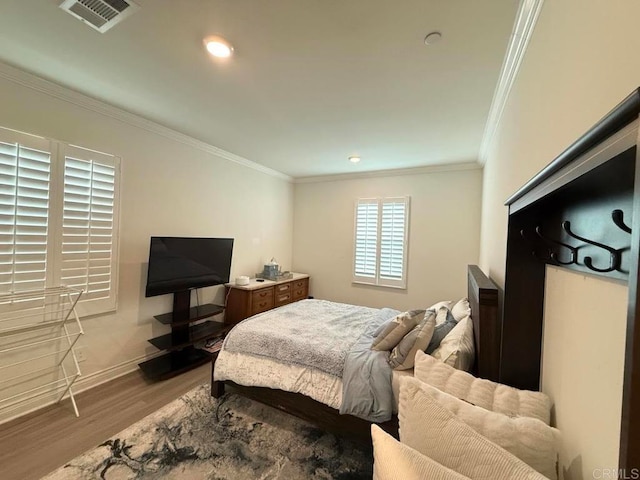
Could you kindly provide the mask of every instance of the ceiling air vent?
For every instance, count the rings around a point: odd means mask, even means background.
[[[140,8],[137,4],[130,0],[64,0],[60,6],[60,8],[102,33],[105,32],[124,19],[132,14]]]

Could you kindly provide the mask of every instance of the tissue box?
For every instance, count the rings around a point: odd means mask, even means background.
[[[280,273],[280,270],[278,265],[264,265],[264,268],[262,274],[262,278],[268,279],[271,280],[275,280]]]

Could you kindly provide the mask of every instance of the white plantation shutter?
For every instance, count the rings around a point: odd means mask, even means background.
[[[114,310],[116,306],[117,280],[118,200],[120,169],[120,158],[7,129],[0,128],[0,294],[53,287],[63,285],[81,288],[85,292],[76,310],[82,315],[96,314]]]
[[[381,236],[380,245],[380,266],[379,271],[380,279],[385,281],[389,284],[393,284],[397,282],[403,283],[406,257],[407,219],[406,213],[408,204],[408,198],[400,198],[396,200],[389,199],[382,202]]]
[[[356,201],[354,272],[353,279],[354,283],[361,283],[400,288],[406,288],[406,275],[409,209],[409,197],[396,197],[398,198],[364,199]]]
[[[8,130],[0,130],[0,293],[42,289],[47,285],[47,254],[49,215],[49,197],[51,166],[50,141],[37,137],[33,137]]]
[[[377,200],[359,200],[356,205],[355,248],[355,264],[354,275],[357,277],[375,278],[376,274],[377,242],[378,243],[377,233],[378,229],[378,204]]]
[[[82,310],[86,313],[95,313],[115,308],[116,293],[117,211],[116,184],[118,180],[119,166],[117,157],[67,145],[64,150],[64,184],[61,269],[61,281],[63,285],[84,289]]]

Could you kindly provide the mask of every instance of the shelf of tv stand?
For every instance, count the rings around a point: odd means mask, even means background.
[[[185,326],[183,334],[178,335],[174,332],[156,337],[148,340],[153,345],[159,349],[168,351],[175,350],[188,346],[203,340],[225,334],[230,328],[230,326],[218,321],[207,321],[194,326],[188,327]]]
[[[232,325],[225,324],[222,320],[218,321],[210,318],[225,312],[225,307],[214,304],[207,304],[189,308],[190,298],[190,291],[174,292],[173,312],[154,316],[156,320],[171,327],[171,332],[148,340],[153,345],[166,353],[138,364],[140,368],[149,379],[156,380],[162,380],[174,376],[210,361],[212,355],[205,351],[195,348],[194,344],[214,337],[224,337]]]
[[[193,307],[189,309],[189,317],[182,320],[174,322],[173,319],[173,312],[154,316],[154,318],[164,324],[177,326],[179,325],[183,325],[220,314],[224,311],[224,307],[216,304],[204,304],[204,305]]]
[[[164,380],[170,378],[211,361],[211,354],[205,351],[190,346],[178,351],[172,351],[138,364],[145,376],[153,380]]]

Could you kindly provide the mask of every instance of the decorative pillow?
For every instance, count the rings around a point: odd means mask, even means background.
[[[471,308],[469,302],[467,298],[463,298],[454,305],[450,309],[455,319],[459,322],[464,318],[471,315]]]
[[[423,392],[418,383],[413,379],[406,377],[401,379],[399,415],[399,429],[401,442],[447,467],[474,480],[493,480],[498,479],[521,480],[544,480],[545,477],[504,449],[491,441],[457,418],[428,393]]]
[[[389,363],[391,367],[397,370],[404,370],[413,368],[415,356],[417,351],[423,351],[429,344],[434,332],[436,314],[432,311],[427,311],[424,316],[423,320],[408,333],[398,344],[392,351],[389,358]]]
[[[422,381],[458,398],[485,409],[511,416],[523,416],[539,419],[548,425],[550,421],[551,402],[548,396],[541,392],[521,390],[484,379],[479,379],[468,373],[454,368],[422,352],[416,352],[414,376]]]
[[[399,442],[376,425],[371,424],[371,433],[373,442],[374,464],[373,480],[418,480],[422,479],[439,480],[468,480],[468,478],[453,471],[443,466],[417,451]]]
[[[513,418],[475,406],[454,397],[414,378],[409,378],[411,387],[415,391],[413,384],[417,385],[423,394],[428,394],[457,418],[491,441],[508,451],[540,473],[553,480],[557,479],[556,467],[560,442],[560,432],[536,419],[525,417],[519,417]]]
[[[437,348],[438,348],[441,342],[450,331],[457,325],[457,321],[453,316],[450,310],[445,307],[441,307],[437,312],[436,321],[436,326],[434,330],[433,335],[426,349],[426,353],[430,354]]]
[[[439,347],[431,353],[432,356],[457,369],[469,371],[473,365],[475,358],[475,348],[473,332],[473,323],[470,316],[466,316],[461,320],[458,323],[442,340]]]
[[[401,341],[405,335],[413,329],[424,316],[425,310],[412,310],[398,315],[376,336],[372,344],[372,349],[381,351],[390,350],[396,346]]]

